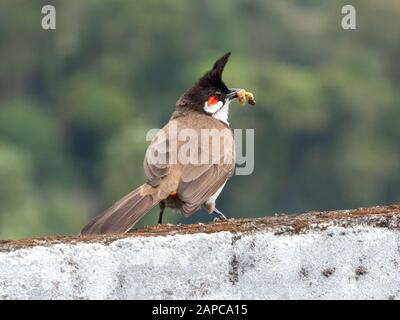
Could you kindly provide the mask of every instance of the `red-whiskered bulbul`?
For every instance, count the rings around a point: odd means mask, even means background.
[[[235,167],[235,144],[232,131],[229,126],[228,119],[229,105],[231,101],[237,98],[243,101],[243,89],[229,89],[222,79],[222,73],[231,53],[227,53],[215,62],[211,70],[203,76],[188,90],[180,97],[176,104],[176,109],[169,121],[156,135],[147,149],[144,161],[144,171],[147,179],[145,183],[121,199],[102,214],[96,217],[82,229],[81,234],[94,234],[123,233],[128,231],[148,212],[159,203],[160,209],[159,223],[161,223],[165,207],[178,210],[186,217],[203,207],[210,213],[215,213],[219,219],[227,219],[215,206],[215,201],[225,185],[226,181],[233,175]],[[211,138],[199,142],[195,139],[172,141],[171,135],[172,127],[177,131],[178,136],[184,132],[186,136],[187,129],[201,137],[204,130],[220,133],[215,141]],[[183,161],[179,158],[188,150],[197,151],[197,161]],[[166,161],[159,161],[162,157]]]

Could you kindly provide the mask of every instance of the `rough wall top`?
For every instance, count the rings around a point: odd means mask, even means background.
[[[135,230],[125,235],[86,237],[54,237],[0,242],[0,299],[105,299],[198,298],[202,299],[231,298],[307,299],[338,298],[396,299],[400,297],[400,205],[318,213],[314,212],[293,216],[281,215],[265,218],[231,220],[219,223],[174,226],[170,225],[156,226]]]
[[[183,234],[227,232],[236,233],[248,233],[264,231],[270,231],[277,235],[282,234],[302,233],[313,230],[323,230],[330,226],[336,226],[349,227],[359,225],[390,228],[391,229],[400,227],[400,205],[391,205],[389,206],[380,206],[347,210],[341,210],[325,212],[313,212],[289,215],[283,214],[276,214],[272,216],[261,218],[235,219],[208,224],[178,225],[167,224],[151,226],[140,229],[134,229],[129,234],[101,236],[67,236],[47,237],[18,240],[0,240],[0,252],[2,252],[40,245],[45,246],[63,243],[67,243],[74,244],[83,242],[90,243],[101,243],[108,244],[120,239],[135,237],[142,236],[140,237],[161,236]]]

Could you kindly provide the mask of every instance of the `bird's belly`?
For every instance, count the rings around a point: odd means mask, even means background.
[[[172,209],[179,210],[182,206],[182,202],[177,195],[173,195],[175,196],[170,196],[164,200],[165,206]]]
[[[210,204],[214,205],[216,201],[216,200],[222,191],[226,183],[226,180],[225,182],[211,197],[207,199],[206,204],[210,205]]]

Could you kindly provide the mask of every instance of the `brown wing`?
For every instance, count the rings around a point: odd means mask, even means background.
[[[230,130],[226,130],[224,135],[220,141],[219,156],[213,159],[215,148],[213,152],[209,152],[203,148],[200,148],[200,157],[209,158],[210,164],[188,165],[183,168],[182,173],[177,192],[178,196],[184,203],[181,209],[183,213],[188,214],[192,213],[198,209],[213,195],[221,188],[228,178],[232,176],[235,168],[235,146],[232,134]],[[210,145],[208,150],[213,150]]]
[[[178,188],[178,193],[179,197],[184,203],[181,210],[186,214],[190,214],[197,210],[213,195],[218,191],[232,174],[233,170],[231,171],[227,168],[221,168],[221,166],[214,164],[209,167],[197,179],[185,181],[182,179]]]
[[[181,209],[183,213],[188,214],[192,213],[201,207],[207,200],[210,197],[218,191],[233,173],[235,168],[235,146],[232,131],[220,122],[209,117],[196,114],[191,117],[184,117],[177,119],[178,126],[178,130],[188,128],[199,131],[202,129],[212,128],[218,131],[220,142],[215,150],[213,144],[213,139],[209,140],[208,149],[201,143],[198,144],[198,160],[207,159],[206,164],[183,164],[179,163],[179,155],[177,164],[169,164],[170,158],[170,152],[177,152],[172,148],[178,148],[178,154],[182,146],[187,145],[187,141],[178,141],[177,146],[169,146],[168,133],[170,123],[157,133],[147,150],[144,162],[144,168],[148,183],[153,186],[158,186],[163,183],[162,189],[163,193],[161,197],[166,196],[172,191],[176,191],[179,198],[184,204]]]
[[[160,185],[161,179],[167,176],[170,170],[169,161],[169,147],[167,131],[168,129],[168,125],[159,131],[153,139],[146,152],[144,160],[144,168],[145,174],[147,178],[147,182],[154,187]]]

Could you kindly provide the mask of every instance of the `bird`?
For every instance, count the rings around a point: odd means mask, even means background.
[[[129,193],[100,215],[92,219],[81,231],[81,235],[126,233],[144,216],[154,207],[159,205],[160,209],[158,223],[162,224],[163,215],[166,208],[170,208],[181,213],[187,217],[202,208],[206,209],[211,214],[215,214],[217,220],[226,220],[225,215],[216,208],[216,201],[227,181],[234,174],[236,155],[236,149],[233,132],[229,124],[229,105],[234,100],[243,98],[240,94],[245,89],[233,88],[228,88],[222,79],[222,74],[231,54],[230,51],[218,59],[208,71],[180,96],[175,105],[175,110],[167,124],[156,134],[150,143],[145,154],[143,165],[146,178],[145,183]],[[204,133],[215,132],[206,139],[195,141],[191,136],[204,137]],[[170,132],[174,132],[179,136],[184,135],[185,139],[175,139]],[[193,159],[197,161],[187,161],[188,150],[194,154],[189,156],[189,160]]]

